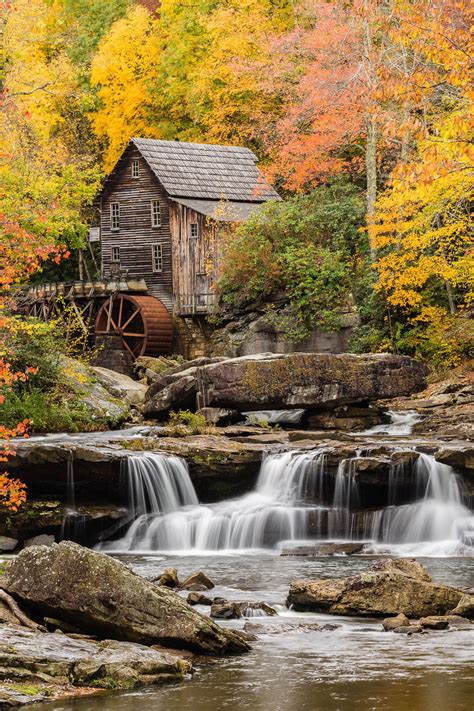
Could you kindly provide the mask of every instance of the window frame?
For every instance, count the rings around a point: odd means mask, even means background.
[[[156,229],[162,227],[162,220],[161,205],[160,200],[156,199],[152,199],[150,204],[151,216],[151,225],[152,229]],[[156,207],[159,209],[155,210],[155,208]]]
[[[132,159],[131,164],[131,175],[132,179],[139,179],[140,175],[140,164],[138,159]]]
[[[110,229],[115,232],[120,230],[120,202],[115,201],[110,203]],[[118,213],[114,214],[114,208],[117,208],[117,212]]]
[[[115,264],[120,263],[120,247],[118,246],[112,246],[111,251],[111,262]]]
[[[198,222],[192,222],[194,223],[190,223],[190,239],[198,239],[199,237],[199,226]],[[196,234],[193,234],[193,228],[195,228],[195,230]]]
[[[155,275],[163,272],[163,243],[154,243],[151,245],[152,259],[152,271]],[[159,268],[157,268],[156,264],[159,264]]]

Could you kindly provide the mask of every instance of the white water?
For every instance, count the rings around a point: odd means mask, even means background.
[[[249,424],[257,424],[260,422],[265,422],[271,424],[299,424],[305,412],[305,409],[295,409],[291,410],[273,410],[251,411],[242,413]]]
[[[390,422],[377,425],[371,428],[361,432],[353,432],[352,434],[359,436],[383,434],[393,436],[406,436],[412,433],[413,427],[416,423],[420,422],[423,418],[418,412],[409,410],[411,411],[388,411],[387,413],[390,418]]]
[[[362,540],[367,542],[367,550],[415,554],[415,549],[423,549],[427,555],[450,555],[470,550],[463,543],[473,536],[474,517],[462,500],[461,483],[451,467],[437,462],[431,455],[420,454],[413,469],[410,504],[394,505],[397,495],[396,467],[389,478],[387,507],[376,511],[359,512],[360,501],[356,464],[360,457],[342,460],[335,477],[328,470],[326,464],[328,450],[322,449],[309,452],[287,452],[268,456],[263,462],[255,490],[241,497],[209,505],[199,504],[184,459],[149,453],[130,456],[128,469],[129,483],[129,510],[134,521],[122,539],[101,545],[102,549],[118,551],[220,551],[277,548],[281,543],[308,540]]]

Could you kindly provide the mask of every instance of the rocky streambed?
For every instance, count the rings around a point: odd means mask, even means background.
[[[148,556],[125,557],[126,565],[66,542],[51,548],[38,547],[23,551],[3,577],[1,585],[33,622],[47,626],[51,631],[32,630],[18,623],[0,627],[0,703],[4,706],[37,701],[43,709],[130,709],[147,705],[158,708],[177,704],[200,711],[238,706],[253,708],[306,708],[317,711],[363,707],[363,699],[370,695],[371,708],[398,710],[401,697],[406,707],[419,711],[429,708],[469,709],[473,598],[466,586],[473,579],[472,561],[426,560],[425,565],[405,559],[371,562],[349,557],[298,559],[263,555],[179,558]],[[191,593],[160,586],[158,582],[170,582],[170,570],[176,567],[181,581],[199,567],[208,574],[188,578],[188,586],[217,583],[204,593],[220,600],[247,602],[240,617],[220,618],[218,626],[208,617],[213,609],[205,605],[190,606],[184,601]],[[304,612],[291,600],[302,576],[311,587],[312,597]],[[329,614],[324,602],[336,587],[351,607]],[[185,681],[181,684],[152,689],[163,681]],[[449,699],[449,706],[427,705],[434,694],[441,705]],[[370,599],[379,601],[375,613]],[[181,649],[193,649],[193,657]],[[73,704],[67,697],[78,694]],[[133,593],[139,585],[140,599]],[[110,623],[104,628],[104,614]],[[410,597],[404,596],[409,585]]]

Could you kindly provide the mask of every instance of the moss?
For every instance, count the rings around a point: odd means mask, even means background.
[[[44,688],[33,684],[25,683],[23,684],[15,684],[8,687],[12,690],[28,696],[36,696],[42,694],[50,695],[50,692]]]

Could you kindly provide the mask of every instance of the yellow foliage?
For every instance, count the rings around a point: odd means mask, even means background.
[[[115,22],[100,44],[92,64],[91,75],[92,85],[97,87],[102,107],[90,116],[93,127],[97,135],[106,138],[108,147],[105,153],[104,164],[107,171],[114,165],[124,147],[132,136],[159,137],[159,132],[153,125],[151,119],[152,101],[150,91],[160,56],[159,23],[144,7],[138,6],[131,9],[127,16]]]

